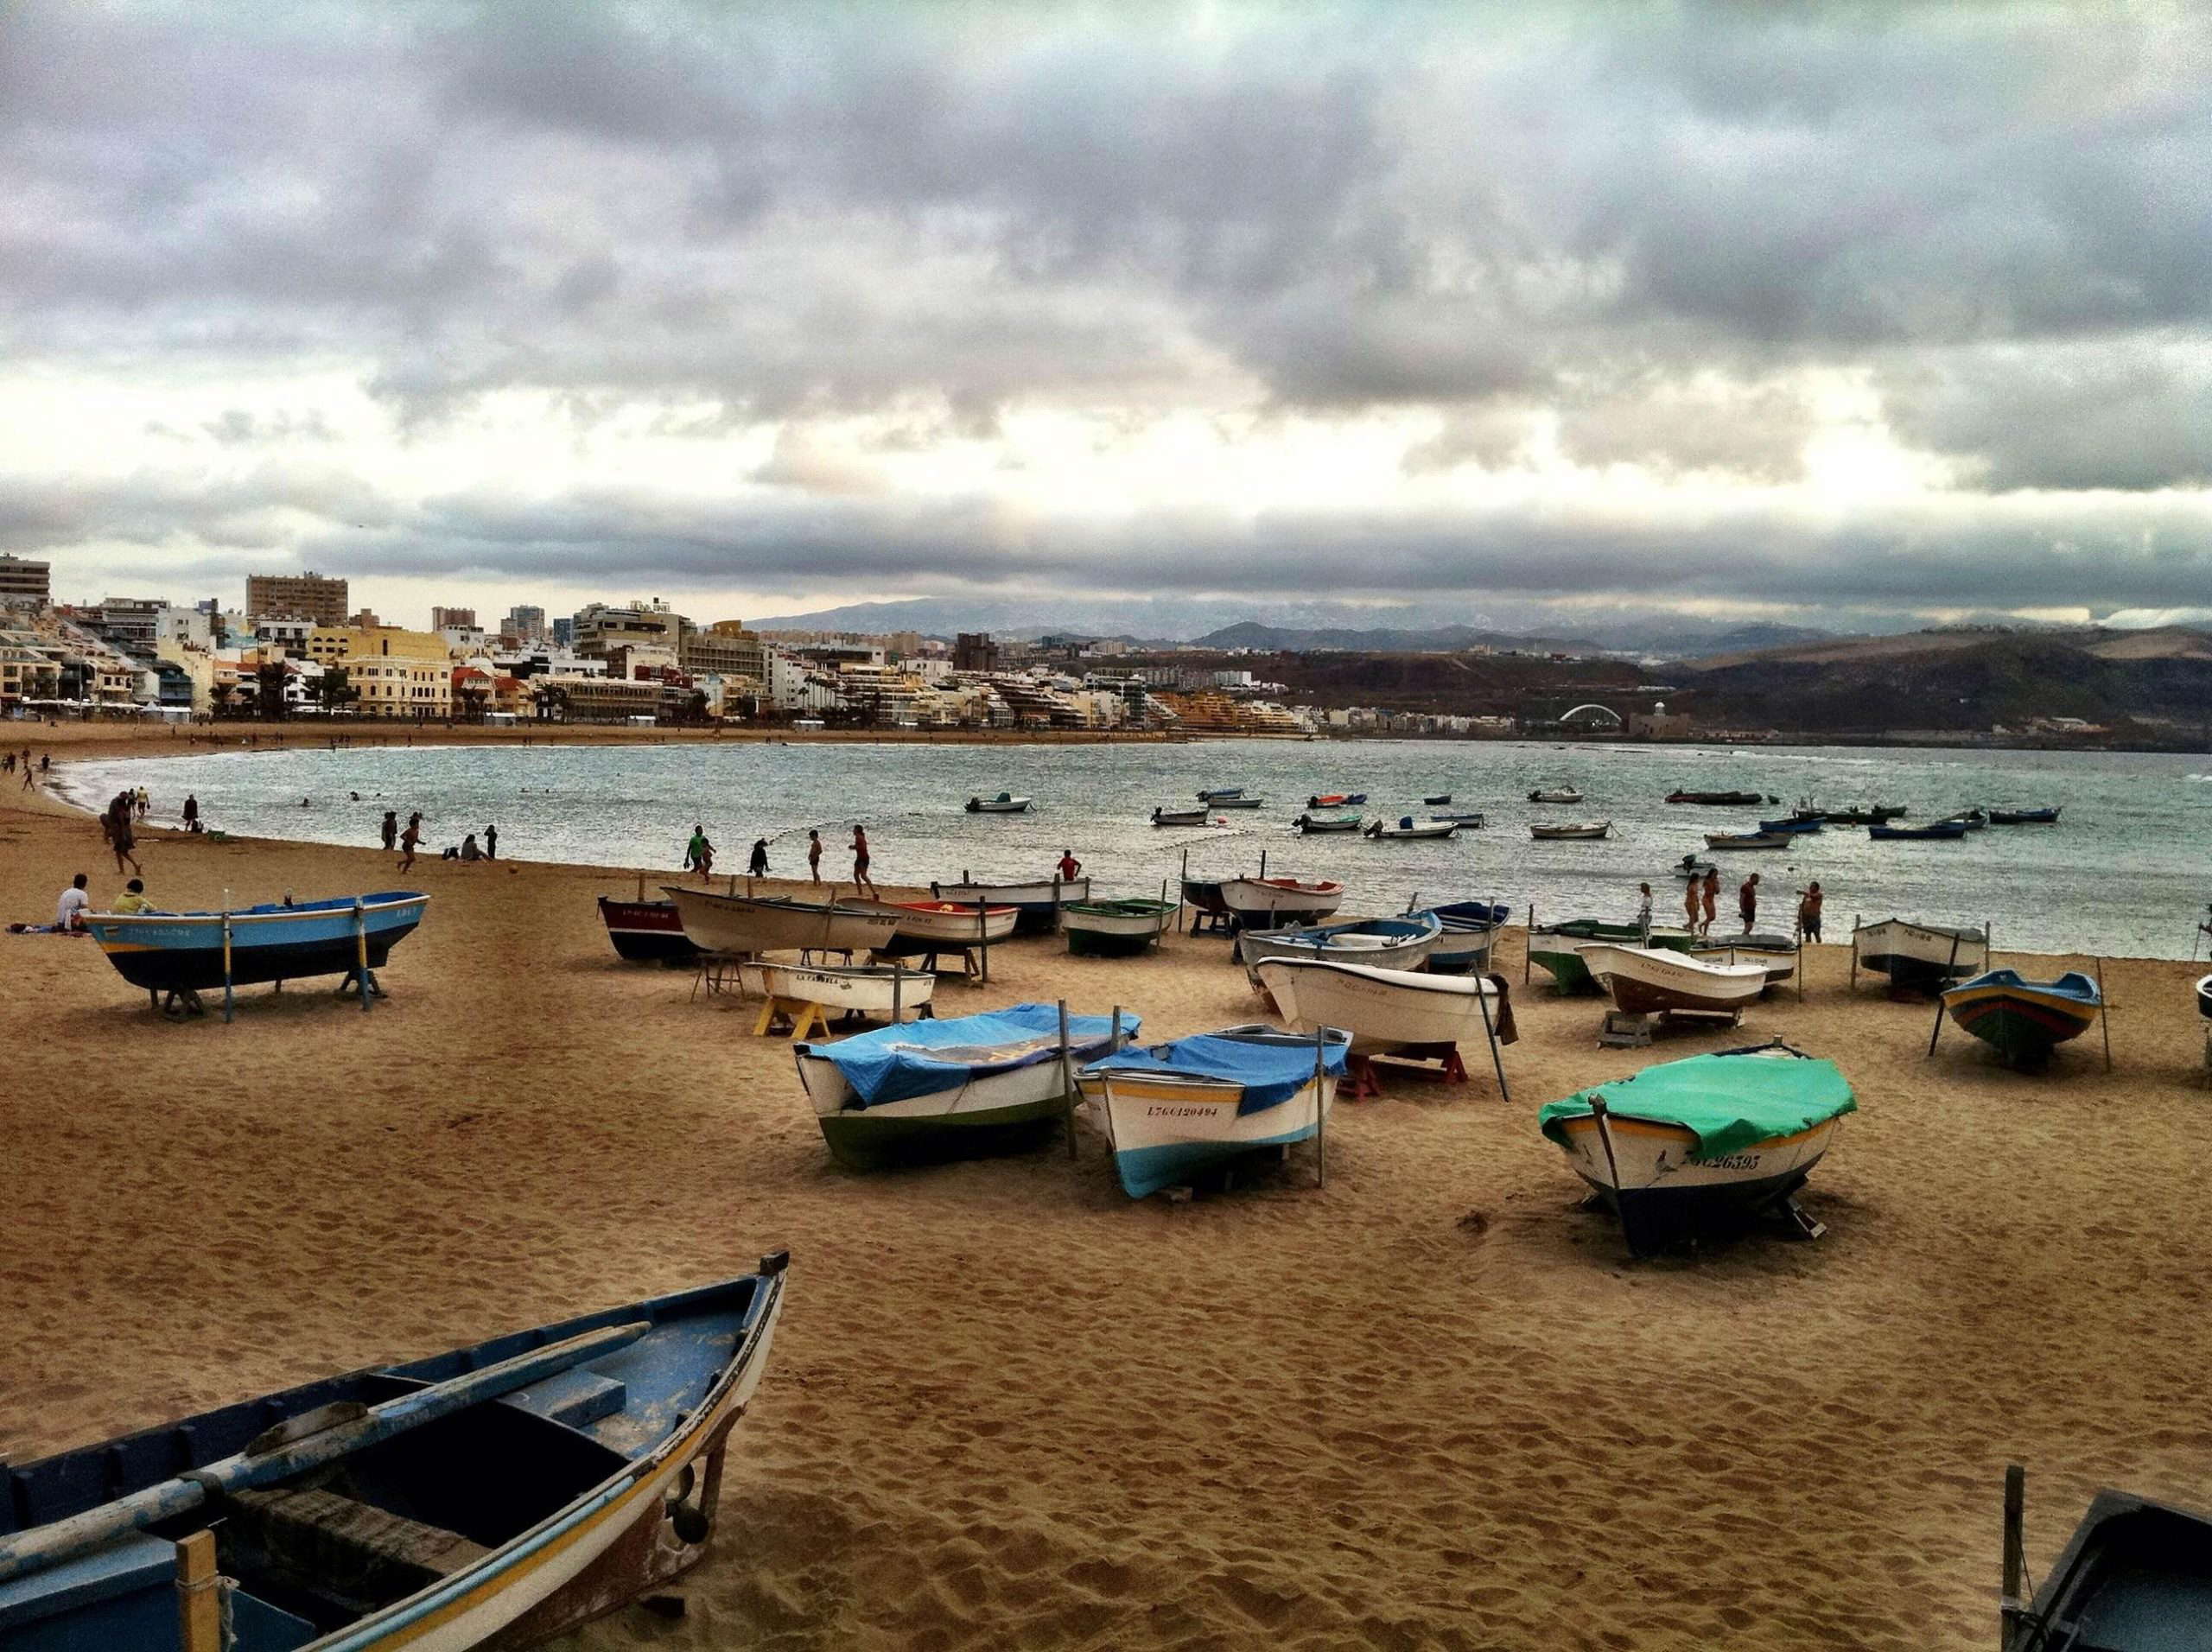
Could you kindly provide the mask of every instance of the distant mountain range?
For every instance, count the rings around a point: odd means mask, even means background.
[[[1284,651],[1337,649],[1373,651],[1452,650],[1484,645],[1533,651],[1609,651],[1665,658],[1744,652],[1815,641],[1833,632],[1802,626],[1704,620],[1662,610],[1576,611],[1567,625],[1561,611],[1531,602],[1488,603],[1479,613],[1433,602],[1382,607],[1333,602],[1273,603],[1176,599],[1097,599],[1047,596],[1020,598],[924,598],[851,605],[749,620],[754,629],[876,632],[910,630],[940,638],[977,630],[1027,640],[1050,634]],[[1855,629],[1885,632],[1910,628],[1893,617],[1852,615]]]

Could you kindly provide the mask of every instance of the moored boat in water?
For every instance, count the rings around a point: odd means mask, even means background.
[[[1309,797],[1306,807],[1310,809],[1354,807],[1364,805],[1368,800],[1368,793],[1356,793],[1314,794]]]
[[[1199,827],[1208,824],[1211,817],[1210,810],[1204,806],[1190,809],[1171,809],[1156,806],[1152,812],[1151,823],[1156,827]]]
[[[432,1357],[332,1377],[39,1461],[0,1467],[0,1646],[106,1652],[382,1652],[404,1646],[426,1652],[532,1646],[607,1613],[698,1563],[712,1534],[728,1441],[764,1374],[782,1299],[786,1255],[763,1257],[758,1273],[499,1337]],[[205,1638],[188,1632],[194,1573],[226,1585],[206,1592]]]
[[[626,899],[601,896],[597,905],[614,949],[620,957],[632,962],[689,963],[698,958],[699,950],[685,933],[677,909],[673,900]]]
[[[1678,789],[1666,796],[1665,801],[1671,804],[1690,804],[1726,806],[1744,806],[1778,801],[1757,791],[1695,791]]]
[[[1705,842],[1708,851],[1726,852],[1772,850],[1788,848],[1795,842],[1796,834],[1761,832],[1744,834],[1705,834]]]
[[[1610,835],[1611,821],[1589,823],[1531,823],[1529,829],[1532,840],[1539,841],[1602,840]]]
[[[1062,909],[1061,922],[1070,954],[1077,956],[1128,956],[1150,949],[1173,920],[1179,908],[1175,903],[1148,898],[1128,898],[1070,904]]]
[[[1989,824],[2000,825],[2055,824],[2059,821],[2060,808],[2056,806],[2018,810],[1990,809],[1987,816]]]
[[[1026,1003],[985,1013],[906,1024],[837,1040],[802,1043],[793,1049],[798,1076],[831,1154],[843,1165],[868,1170],[909,1160],[962,1156],[1036,1145],[1068,1111],[1067,1071],[1118,1049],[1141,1026],[1141,1017],[1078,1016],[1069,1017],[1067,1063],[1063,1064],[1058,1013],[1054,1004]]]
[[[1129,1198],[1140,1198],[1260,1149],[1287,1147],[1314,1137],[1330,1110],[1346,1064],[1349,1037],[1337,1029],[1313,1037],[1251,1024],[1121,1052],[1085,1066],[1083,1090],[1112,1147],[1116,1172]]]
[[[1871,824],[1866,828],[1868,838],[1874,841],[1957,841],[1964,838],[1971,828],[1962,818],[1934,822],[1923,826],[1905,827],[1893,825]]]
[[[1763,834],[1791,835],[1819,832],[1823,829],[1824,821],[1818,816],[1803,816],[1794,815],[1785,819],[1760,821],[1758,829]]]
[[[1895,988],[1932,992],[1957,981],[1983,973],[1989,968],[1986,931],[1893,918],[1856,926],[1853,933],[1854,967],[1886,975]]]
[[[1317,816],[1302,813],[1292,823],[1301,834],[1347,834],[1359,831],[1363,824],[1363,818],[1359,814],[1330,816]]]
[[[1028,812],[1034,800],[1027,797],[1016,797],[1002,791],[994,798],[985,798],[971,796],[964,807],[967,813],[1011,814]]]
[[[2046,1061],[2057,1045],[2078,1037],[2093,1026],[2104,1008],[2099,983],[2089,975],[2070,970],[2047,982],[2024,979],[2015,970],[2002,969],[1980,973],[1941,993],[1946,1014],[1963,1030],[1994,1048],[2008,1064],[2031,1066]]]
[[[1418,821],[1408,815],[1393,824],[1379,819],[1367,828],[1364,835],[1371,839],[1408,841],[1435,841],[1452,838],[1459,829],[1459,823],[1451,821]]]
[[[1843,1115],[1857,1109],[1850,1086],[1836,1066],[1778,1044],[1666,1062],[1547,1104],[1539,1113],[1541,1133],[1566,1153],[1571,1168],[1618,1215],[1630,1253],[1646,1255],[1773,1210],[1795,1215],[1789,1201],[1833,1143]],[[1800,1231],[1818,1231],[1799,1217]]]
[[[1608,991],[1618,1008],[1626,1013],[1737,1013],[1760,995],[1769,983],[1764,964],[1720,963],[1677,950],[1600,942],[1580,947],[1579,956],[1592,976]]]
[[[1570,785],[1534,790],[1527,794],[1527,800],[1532,803],[1548,804],[1576,804],[1584,801],[1584,795],[1575,787]]]

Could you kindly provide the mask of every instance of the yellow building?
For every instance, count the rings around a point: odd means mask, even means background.
[[[360,717],[444,721],[452,712],[451,670],[442,652],[435,658],[412,658],[396,653],[349,656],[334,663],[346,672],[348,685],[359,696],[352,704]]]
[[[317,626],[308,633],[306,656],[321,664],[341,662],[352,658],[378,656],[444,660],[448,658],[448,645],[441,635],[391,626]]]

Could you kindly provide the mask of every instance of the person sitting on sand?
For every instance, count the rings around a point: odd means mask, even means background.
[[[127,882],[124,893],[115,899],[110,909],[116,913],[131,915],[153,910],[152,904],[145,895],[143,880],[135,877]]]
[[[465,835],[457,856],[461,861],[472,863],[479,861],[484,857],[474,832],[471,832]]]
[[[769,873],[767,840],[764,837],[757,839],[752,848],[748,862],[748,877],[766,877]]]
[[[64,891],[59,899],[54,931],[61,933],[81,932],[85,928],[83,914],[90,908],[90,898],[87,890],[89,874],[80,872],[76,874],[69,888]]]

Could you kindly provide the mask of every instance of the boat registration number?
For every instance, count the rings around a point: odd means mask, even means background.
[[[1700,1168],[1724,1170],[1751,1170],[1758,1167],[1763,1157],[1760,1153],[1726,1154],[1707,1158],[1694,1158],[1688,1162]]]
[[[1215,1110],[1213,1107],[1203,1104],[1154,1102],[1147,1106],[1145,1115],[1148,1118],[1180,1119],[1211,1115]]]

